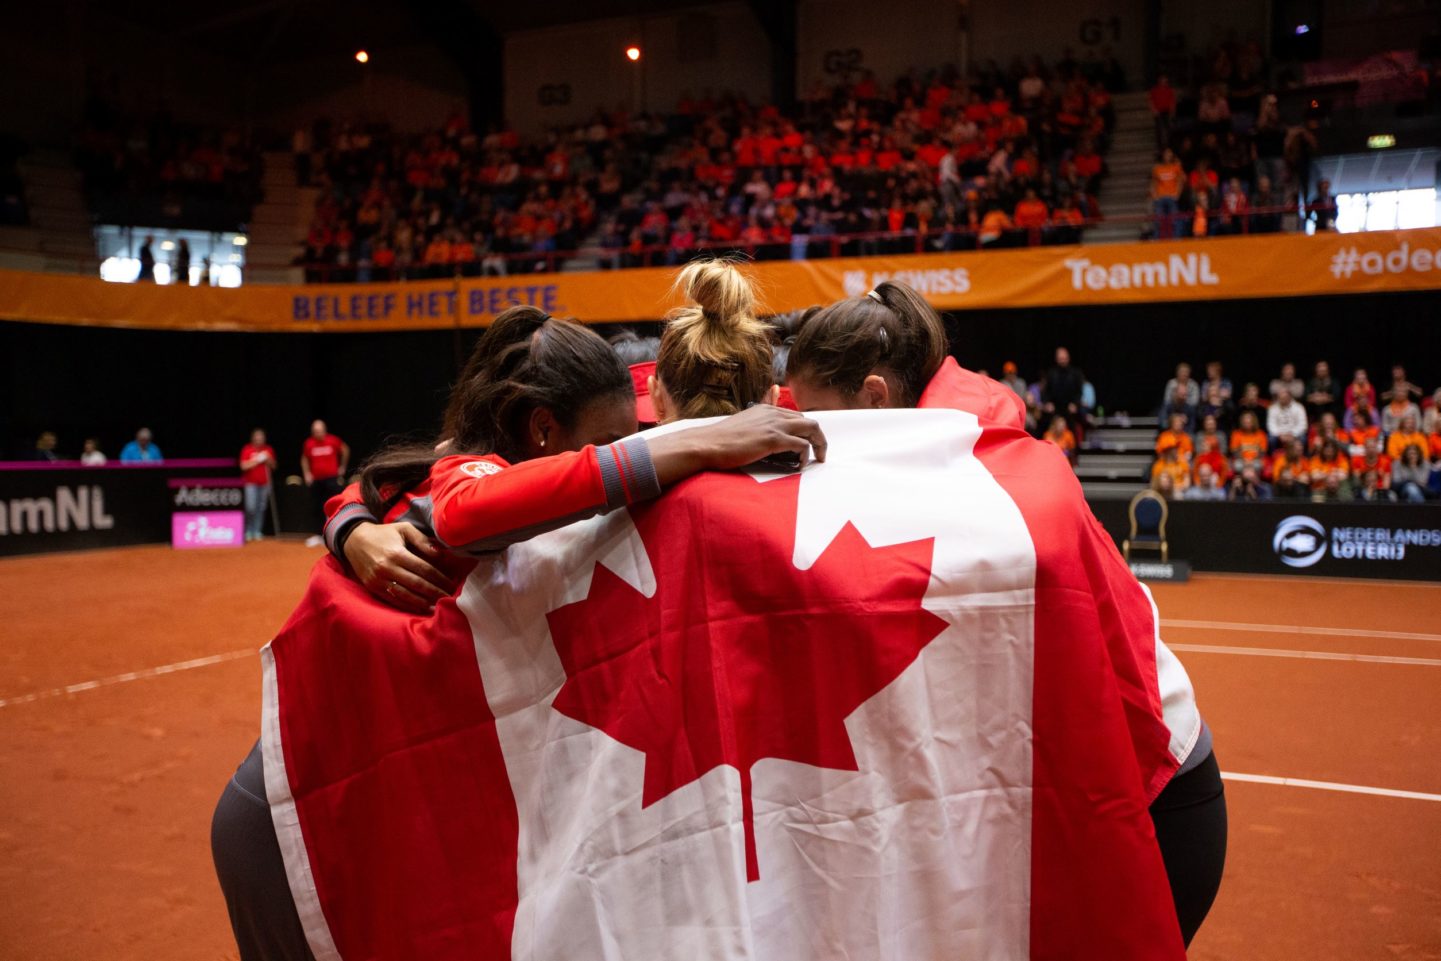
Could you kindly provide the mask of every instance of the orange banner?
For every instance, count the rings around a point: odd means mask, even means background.
[[[1302,296],[1441,289],[1441,227],[1356,234],[1270,235],[1095,246],[1037,247],[1015,250],[756,263],[752,269],[766,309],[779,312],[862,294],[886,278],[908,282],[942,310],[986,309]],[[73,276],[0,271],[0,320],[146,328],[231,331],[382,331],[483,326],[512,304],[534,304],[554,314],[596,323],[656,320],[676,302],[670,291],[675,269],[644,269],[372,284],[254,285],[233,289],[120,284]]]

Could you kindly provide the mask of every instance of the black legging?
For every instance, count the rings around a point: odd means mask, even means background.
[[[1175,777],[1162,791],[1150,808],[1158,842],[1166,869],[1184,941],[1189,945],[1214,902],[1222,878],[1227,842],[1227,817],[1223,786],[1214,753],[1210,753],[1197,767]]]
[[[224,789],[212,822],[212,852],[242,961],[313,961],[292,897],[265,794],[261,749],[258,742]],[[1172,779],[1150,808],[1185,944],[1189,945],[1213,903],[1220,884],[1225,857],[1227,830],[1225,800],[1218,766],[1212,752],[1199,766]]]
[[[266,796],[260,746],[258,742],[227,784],[214,812],[211,837],[213,858],[242,961],[313,961],[294,902]]]

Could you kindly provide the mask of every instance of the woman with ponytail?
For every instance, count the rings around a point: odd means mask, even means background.
[[[504,312],[480,339],[447,405],[441,435],[433,443],[397,445],[379,453],[362,468],[360,483],[332,500],[325,538],[338,559],[348,559],[369,590],[394,606],[428,612],[428,597],[397,575],[378,585],[369,575],[388,566],[351,549],[358,525],[369,524],[382,533],[404,523],[453,554],[476,556],[585,518],[659,495],[661,490],[701,470],[737,468],[778,452],[809,453],[824,461],[826,440],[813,420],[771,407],[745,411],[711,424],[651,438],[636,436],[635,396],[629,371],[606,342],[582,325],[553,318],[529,306]],[[311,958],[290,890],[268,803],[258,743],[225,787],[212,822],[212,851],[242,960]],[[375,603],[354,594],[325,594],[328,603]]]
[[[1024,434],[1025,408],[1016,393],[998,382],[960,367],[950,356],[942,319],[918,293],[903,284],[886,282],[862,297],[838,301],[808,318],[793,343],[787,362],[787,383],[801,411],[878,408],[951,408],[976,415],[987,439],[977,444],[995,452],[1007,445],[1043,444]],[[1118,632],[1110,638],[1139,664],[1154,664],[1159,711],[1150,701],[1132,706],[1140,724],[1163,723],[1170,733],[1175,770],[1149,806],[1172,892],[1183,939],[1188,945],[1211,907],[1220,884],[1226,847],[1227,823],[1223,788],[1209,733],[1196,708],[1194,691],[1184,669],[1151,628],[1144,632]],[[1046,521],[1045,529],[1032,531],[1039,571],[1072,565],[1083,551],[1096,559],[1097,593],[1110,592],[1138,609],[1156,610],[1124,563],[1110,538],[1090,514],[1070,466],[1057,452],[1046,477],[1018,476],[1007,462],[997,462],[998,478],[1017,501]],[[1078,531],[1074,543],[1059,532]],[[1043,458],[1027,458],[1027,471]]]
[[[650,387],[659,422],[733,414],[753,405],[775,405],[777,393],[772,367],[771,327],[755,317],[756,301],[753,286],[735,263],[721,259],[694,261],[681,271],[673,288],[681,292],[688,303],[668,314]]]

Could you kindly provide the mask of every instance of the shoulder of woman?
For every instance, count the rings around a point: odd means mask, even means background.
[[[508,461],[498,455],[461,454],[446,456],[437,461],[431,469],[431,478],[437,480],[447,477],[456,472],[478,479],[496,473],[511,465]]]

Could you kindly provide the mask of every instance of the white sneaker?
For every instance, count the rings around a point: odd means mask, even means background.
[[[304,546],[311,547],[323,546],[325,540],[319,535],[313,535],[308,537]]]

